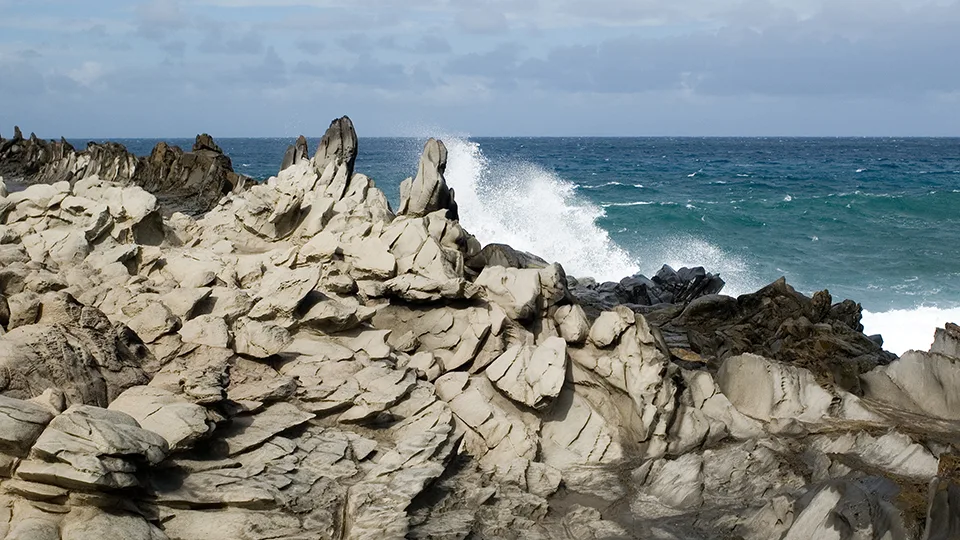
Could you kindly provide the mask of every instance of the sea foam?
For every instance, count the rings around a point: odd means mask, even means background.
[[[881,334],[884,340],[883,348],[898,355],[910,350],[928,350],[933,342],[935,329],[943,326],[948,322],[960,322],[960,308],[950,308],[946,309],[929,306],[923,306],[908,310],[894,310],[883,312],[875,312],[863,311],[862,322],[866,335]]]

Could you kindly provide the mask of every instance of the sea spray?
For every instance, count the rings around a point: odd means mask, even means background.
[[[461,223],[483,243],[505,243],[515,248],[533,253],[547,260],[560,262],[568,273],[577,276],[591,276],[599,280],[617,280],[635,273],[640,268],[637,260],[616,244],[596,222],[604,214],[602,209],[576,195],[574,184],[535,164],[523,162],[492,162],[485,157],[478,143],[462,138],[454,137],[443,139],[449,151],[448,165],[445,176],[449,185],[455,189]]]
[[[443,140],[449,152],[446,176],[448,184],[455,189],[462,224],[483,243],[504,243],[552,261],[559,261],[570,275],[616,281],[640,271],[652,277],[664,263],[679,269],[684,266],[703,266],[712,272],[718,272],[727,283],[724,293],[736,295],[754,291],[767,283],[751,274],[747,262],[704,240],[687,235],[663,235],[661,231],[649,230],[650,241],[642,241],[639,249],[628,251],[616,243],[597,222],[605,215],[603,208],[577,195],[575,184],[538,165],[527,162],[489,160],[478,143],[461,137],[448,137]]]
[[[862,323],[864,327],[864,332],[869,335],[881,334],[884,340],[884,349],[899,355],[909,350],[929,350],[934,338],[934,329],[941,328],[948,322],[955,322],[960,321],[960,307],[944,309],[932,306],[922,306],[911,310],[903,309],[876,313],[867,311],[863,312]]]

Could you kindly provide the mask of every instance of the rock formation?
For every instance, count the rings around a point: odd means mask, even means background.
[[[161,208],[168,214],[177,211],[196,214],[209,210],[227,193],[243,188],[247,179],[233,171],[231,161],[208,134],[198,135],[191,152],[187,152],[163,142],[157,144],[149,156],[139,158],[117,143],[88,143],[86,150],[78,152],[67,141],[44,141],[31,134],[30,139],[23,139],[19,129],[15,127],[15,137],[8,141],[0,139],[0,174],[31,184],[52,184],[63,181],[72,183],[91,177],[127,186],[136,185],[156,195]]]
[[[202,215],[161,214],[158,197],[115,175],[127,162],[100,160],[97,173],[0,196],[0,539],[85,540],[470,538],[853,539],[956,539],[960,512],[960,333],[953,324],[938,332],[933,350],[893,357],[860,331],[858,306],[820,293],[808,299],[780,281],[754,294],[733,298],[718,295],[720,279],[700,269],[662,270],[653,280],[635,276],[611,287],[568,277],[561,266],[502,246],[481,247],[456,219],[454,196],[442,177],[447,158],[442,142],[430,140],[396,216],[372,180],[353,171],[358,139],[346,117],[334,121],[312,158],[299,143],[278,176],[242,191],[229,191]],[[166,148],[153,153],[153,168],[183,171],[183,155]],[[199,136],[193,154],[219,153],[211,139]],[[184,184],[203,193],[204,182]]]

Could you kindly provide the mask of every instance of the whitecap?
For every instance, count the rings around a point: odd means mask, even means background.
[[[656,203],[652,201],[633,201],[635,202],[611,203],[601,203],[601,207],[605,208],[612,207],[625,207],[645,205],[652,205]]]
[[[786,202],[791,202],[793,199],[791,195],[787,195],[783,200]]]
[[[864,168],[860,168],[856,170],[856,173],[862,173],[867,171],[869,169]]]

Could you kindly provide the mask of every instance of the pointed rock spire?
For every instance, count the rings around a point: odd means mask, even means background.
[[[442,209],[447,209],[447,218],[455,220],[459,218],[453,190],[447,186],[444,175],[447,162],[447,150],[442,141],[431,138],[426,143],[420,160],[416,177],[407,179],[400,185],[401,201],[398,215],[406,215],[420,217]]]
[[[306,138],[302,135],[300,135],[294,145],[289,146],[286,151],[284,156],[280,170],[284,170],[294,165],[307,158],[309,153],[308,144]]]
[[[347,179],[352,175],[355,160],[357,155],[358,143],[357,136],[352,122],[349,117],[344,116],[333,121],[321,139],[314,160],[315,165],[318,171],[323,172],[329,163],[334,162],[338,166],[343,164],[347,165]]]

